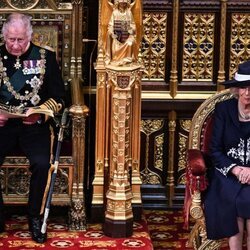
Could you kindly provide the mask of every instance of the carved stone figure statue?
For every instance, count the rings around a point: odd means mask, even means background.
[[[103,48],[105,55],[105,63],[120,66],[137,62],[141,36],[141,23],[140,19],[141,11],[141,5],[140,0],[134,0],[132,3],[131,0],[114,0],[114,4],[109,0],[104,0],[102,4],[102,22],[101,20],[102,28]],[[137,13],[135,16],[135,11]]]

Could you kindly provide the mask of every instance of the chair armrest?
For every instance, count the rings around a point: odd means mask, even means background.
[[[206,169],[207,169],[204,157],[202,151],[201,151],[197,149],[189,149],[187,152],[187,167],[188,167],[191,174],[198,177],[199,176],[204,176],[206,173]]]
[[[186,178],[185,198],[184,203],[184,228],[188,228],[189,222],[189,215],[192,203],[193,203],[193,198],[196,197],[200,197],[202,191],[206,190],[208,183],[206,176],[206,169],[207,171],[206,162],[204,157],[204,153],[200,150],[196,149],[188,149],[187,152],[187,157]],[[200,205],[201,201],[199,198],[198,206],[200,212]]]
[[[207,187],[208,183],[206,174],[207,170],[206,161],[203,152],[197,149],[191,149],[187,150],[187,159],[186,180],[186,184],[189,189],[190,189],[191,193],[194,193],[194,191],[204,191]]]

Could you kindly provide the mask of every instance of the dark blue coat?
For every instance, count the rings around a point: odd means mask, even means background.
[[[237,218],[237,212],[235,202],[238,195],[244,185],[238,182],[238,180],[230,171],[235,165],[246,166],[250,166],[250,122],[242,124],[238,118],[238,99],[230,99],[216,105],[215,109],[213,130],[211,139],[210,154],[213,164],[212,168],[210,171],[210,181],[205,198],[205,215],[207,230],[207,235],[209,239],[219,239],[232,236],[238,233]],[[250,202],[250,193],[249,191],[248,198]],[[250,216],[250,206],[249,211]]]

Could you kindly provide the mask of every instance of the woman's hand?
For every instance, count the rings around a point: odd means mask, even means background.
[[[239,176],[242,170],[242,167],[240,166],[236,166],[231,169],[231,173],[237,177],[239,180]]]
[[[248,167],[240,167],[241,171],[238,173],[238,177],[237,177],[240,183],[245,184],[250,184],[250,168]]]

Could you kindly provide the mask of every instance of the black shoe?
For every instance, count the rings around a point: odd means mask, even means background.
[[[3,212],[0,212],[0,233],[4,232],[5,230],[5,217]]]
[[[5,225],[4,220],[0,219],[0,233],[4,232],[5,230]]]
[[[32,217],[30,218],[29,219],[29,229],[31,232],[32,239],[38,243],[44,243],[47,239],[47,234],[45,233],[41,233],[41,219],[38,217]]]

